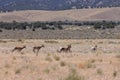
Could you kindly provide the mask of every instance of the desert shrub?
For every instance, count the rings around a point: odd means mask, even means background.
[[[11,66],[9,64],[5,64],[4,68],[5,67],[6,68],[10,68]]]
[[[8,74],[8,71],[5,71],[5,74]]]
[[[85,80],[84,77],[79,76],[75,74],[69,74],[71,75],[67,75],[69,76],[63,80]]]
[[[13,60],[16,60],[16,57],[14,55]]]
[[[57,61],[61,60],[60,59],[60,57],[58,56],[54,56],[54,59]]]
[[[8,42],[4,40],[0,40],[0,43],[6,43]]]
[[[51,56],[50,52],[49,54],[48,52],[47,56]]]
[[[102,42],[98,42],[98,44],[103,44],[105,42],[100,41]]]
[[[90,59],[92,60],[89,60],[87,64],[87,68],[95,68],[96,67],[94,63],[95,63],[96,60],[94,59]]]
[[[116,77],[117,75],[117,71],[114,71],[113,73],[113,77]]]
[[[58,43],[58,41],[52,40],[47,41],[49,40],[43,42],[48,43]]]
[[[96,23],[94,26],[94,29],[101,29],[101,24]]]
[[[102,69],[97,69],[97,74],[102,75],[103,73]]]
[[[102,22],[98,22],[94,24],[94,29],[111,29],[115,28],[116,24],[117,23],[112,22],[108,22],[104,21]]]
[[[21,73],[21,69],[17,69],[15,72],[15,74],[20,74]]]
[[[64,79],[62,80],[85,80],[85,78],[81,76],[80,76],[77,74],[75,69],[72,69],[69,75]]]
[[[87,68],[92,68],[94,66],[90,63],[88,63],[87,66]]]
[[[92,63],[96,63],[94,62],[97,60],[93,59],[89,61]]]
[[[59,25],[56,27],[60,30],[63,30],[63,27],[60,25]]]
[[[61,61],[60,64],[61,67],[63,67],[67,64],[63,61]]]
[[[22,39],[18,39],[17,41],[23,43],[24,41]]]
[[[96,65],[91,63],[87,63],[87,68],[96,68]]]

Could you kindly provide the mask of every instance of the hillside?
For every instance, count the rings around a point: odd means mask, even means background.
[[[28,0],[30,1],[26,0],[3,0],[5,1],[1,0],[0,1],[0,11],[7,11],[22,10],[63,10],[75,8],[79,9],[84,8],[97,8],[101,7],[99,8],[106,7],[119,7],[120,5],[120,0]]]
[[[110,8],[94,9],[74,9],[70,10],[58,11],[52,11],[36,10],[31,10],[17,11],[5,13],[0,13],[0,21],[9,22],[15,20],[19,22],[23,22],[25,21],[29,22],[34,21],[61,21],[68,20],[75,21],[73,20],[83,21],[87,21],[92,20],[90,21],[99,20],[111,20],[116,21],[120,20],[120,15],[119,17],[120,12],[120,8],[116,7],[118,8]]]

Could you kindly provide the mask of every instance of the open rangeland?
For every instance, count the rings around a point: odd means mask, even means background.
[[[44,40],[34,40],[9,40],[1,39],[0,42],[0,80],[120,80],[120,40],[114,39],[103,39],[89,40],[85,39],[81,40]],[[45,46],[40,49],[37,56],[35,52],[34,53],[32,48],[43,45]],[[67,47],[71,50],[67,52],[66,51],[58,52],[63,48],[67,51]],[[11,50],[15,49],[15,51],[14,52]],[[70,49],[69,45],[71,45]]]
[[[119,17],[120,12],[120,8],[118,7],[114,8],[108,8],[92,9],[74,9],[70,10],[58,11],[52,11],[36,10],[31,10],[17,11],[4,13],[0,13],[0,21],[9,22],[13,22],[11,21],[16,20],[18,22],[23,22],[27,21],[25,22],[41,21],[63,21],[68,20],[73,21],[77,20],[78,21],[94,21],[99,20],[118,21],[120,20],[120,15]]]

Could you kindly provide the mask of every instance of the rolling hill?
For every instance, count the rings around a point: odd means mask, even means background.
[[[119,21],[120,19],[120,8],[118,7],[114,8],[110,8],[94,9],[75,9],[69,10],[57,11],[53,11],[37,10],[30,10],[16,11],[4,13],[0,13],[0,21],[9,22],[13,21],[14,20],[19,22],[23,22],[28,21],[26,22],[39,21],[63,21],[67,20],[76,21],[74,20],[81,21],[87,21],[91,20],[89,21],[102,20]]]

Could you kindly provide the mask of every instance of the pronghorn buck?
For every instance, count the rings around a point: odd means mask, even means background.
[[[12,51],[12,52],[16,51],[20,52],[25,48],[27,47],[25,46],[21,46],[23,47],[15,47]]]
[[[37,46],[33,47],[33,52],[36,53],[36,54],[38,57],[38,53],[41,48],[46,47],[43,45],[39,46]]]
[[[65,48],[63,47],[59,50],[57,51],[61,53],[62,52],[71,52],[71,45],[69,45]]]

